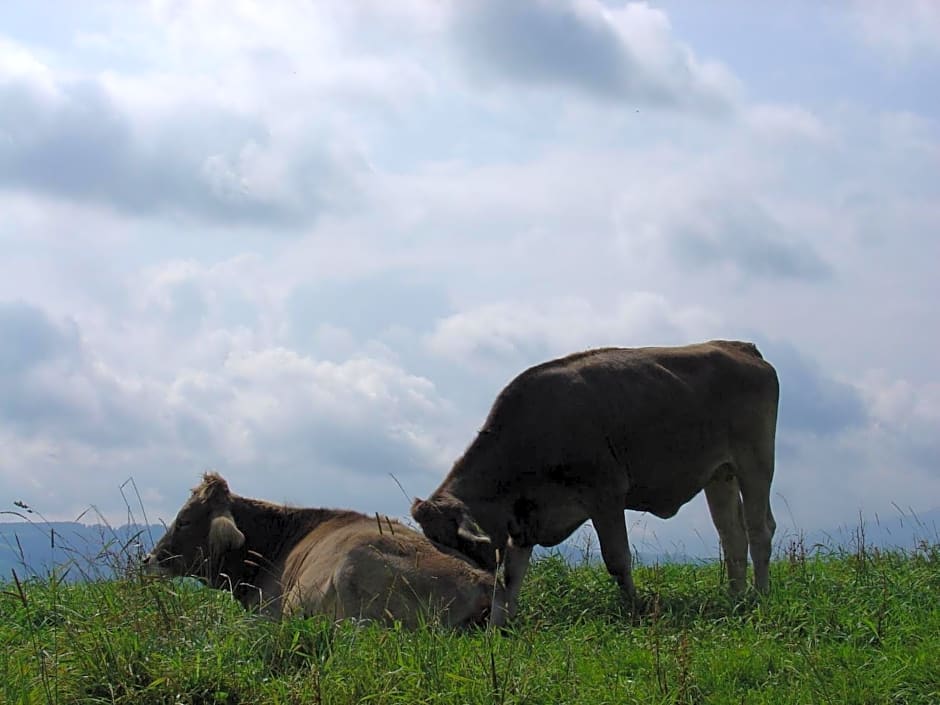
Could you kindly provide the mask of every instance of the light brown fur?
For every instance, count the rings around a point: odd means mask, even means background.
[[[389,622],[398,621],[411,628],[423,621],[439,619],[445,625],[459,627],[485,623],[494,593],[502,595],[492,573],[476,568],[452,550],[438,548],[422,535],[394,520],[373,518],[348,510],[293,508],[231,494],[223,477],[208,472],[144,563],[169,575],[192,575],[217,588],[228,589],[246,607],[256,607],[273,616],[326,614],[338,619],[351,617]]]

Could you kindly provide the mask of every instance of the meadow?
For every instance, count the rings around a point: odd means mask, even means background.
[[[0,701],[4,703],[198,703],[202,704],[417,703],[618,703],[940,704],[940,543],[924,541],[909,550],[883,551],[866,547],[862,535],[853,547],[807,546],[798,538],[780,549],[772,568],[773,590],[768,596],[727,597],[721,564],[639,566],[636,581],[649,606],[641,616],[626,613],[604,568],[586,559],[575,566],[552,554],[535,562],[527,578],[518,618],[507,631],[448,632],[431,625],[413,632],[371,624],[335,623],[323,618],[273,622],[245,612],[225,592],[203,589],[192,582],[155,579],[139,574],[134,560],[123,558],[123,578],[69,584],[54,573],[32,578],[11,574],[0,587]]]

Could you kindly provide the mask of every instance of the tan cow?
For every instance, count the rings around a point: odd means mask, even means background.
[[[346,510],[290,507],[234,495],[220,474],[206,473],[167,531],[144,561],[147,568],[173,576],[193,575],[212,587],[230,590],[245,607],[256,607],[273,616],[326,614],[336,618],[355,617],[385,622],[398,621],[412,628],[424,620],[439,619],[445,625],[459,627],[485,623],[495,594],[501,602],[502,589],[494,586],[494,574],[476,568],[455,552],[435,547],[425,536],[393,520]]]
[[[723,547],[732,593],[745,587],[748,543],[754,565],[754,585],[763,592],[769,587],[768,565],[775,524],[768,501],[773,474],[778,382],[775,370],[750,342],[714,341],[684,347],[589,350],[535,366],[521,373],[500,393],[477,436],[430,499],[414,501],[411,513],[431,540],[455,548],[491,570],[496,564],[496,551],[505,558],[506,610],[493,610],[496,623],[513,614],[533,545],[556,546],[589,518],[597,532],[604,562],[629,601],[636,599],[623,509],[646,511],[665,519],[703,489]]]

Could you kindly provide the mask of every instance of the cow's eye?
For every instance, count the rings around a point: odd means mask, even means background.
[[[192,522],[188,520],[178,520],[177,523],[177,528],[180,529],[184,529],[191,525]]]

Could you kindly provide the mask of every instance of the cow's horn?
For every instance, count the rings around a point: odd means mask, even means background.
[[[465,513],[458,528],[458,535],[465,539],[474,543],[492,543],[489,537],[473,519]]]

